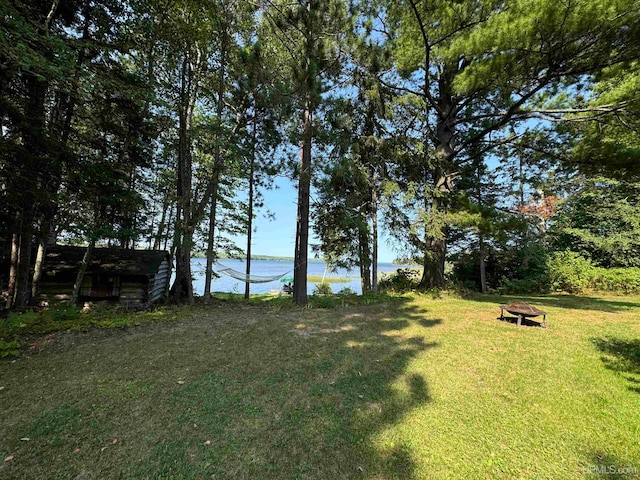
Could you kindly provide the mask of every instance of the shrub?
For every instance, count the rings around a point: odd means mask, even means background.
[[[600,268],[596,268],[592,282],[593,289],[599,290],[610,291],[627,294],[631,294],[640,292],[640,268],[614,268],[610,269]]]
[[[549,288],[548,276],[545,274],[539,274],[528,278],[511,279],[504,277],[502,279],[501,284],[498,290],[500,294],[517,294],[540,293],[546,293]]]
[[[530,243],[522,247],[507,247],[499,249],[491,249],[486,256],[485,263],[486,282],[489,290],[507,294],[522,293],[544,293],[548,291],[549,287],[548,269],[547,264],[548,252],[542,244]],[[453,256],[453,281],[461,290],[480,290],[480,254],[478,250],[467,252],[462,252]]]
[[[397,269],[395,273],[388,274],[384,274],[377,284],[380,291],[384,291],[386,290],[398,292],[404,292],[414,290],[418,286],[420,278],[420,271],[415,269],[407,268],[400,268],[402,269]]]
[[[64,303],[60,303],[48,309],[43,311],[43,314],[49,313],[51,320],[55,322],[74,321],[79,320],[81,314],[81,310],[76,306]]]
[[[11,312],[1,329],[1,333],[39,334],[66,329],[74,329],[86,323],[81,317],[80,309],[78,307],[66,304],[57,304],[48,309],[40,310],[32,310]]]
[[[315,285],[313,291],[313,295],[332,295],[333,293],[332,289],[329,283],[327,282],[322,282]]]
[[[338,293],[338,295],[354,295],[357,293],[348,287],[345,287],[336,293]]]
[[[340,297],[336,297],[332,295],[314,295],[310,300],[308,307],[322,308],[329,309],[334,308],[341,302]]]
[[[0,340],[0,358],[2,358],[10,356],[14,357],[18,357],[20,352],[20,345],[18,341],[4,341]]]
[[[548,263],[551,288],[556,291],[564,291],[568,293],[579,293],[592,286],[598,269],[592,264],[591,260],[587,259],[572,251],[554,252],[550,258]]]
[[[549,261],[551,285],[553,290],[576,294],[590,288],[601,291],[607,291],[628,294],[640,292],[640,268],[606,268],[594,266],[591,260],[583,257],[578,253],[572,251],[554,252]]]

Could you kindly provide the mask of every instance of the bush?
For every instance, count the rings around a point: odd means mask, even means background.
[[[539,274],[529,278],[510,279],[503,276],[498,292],[501,294],[518,294],[541,293],[546,293],[549,288],[548,278],[546,274]]]
[[[640,292],[640,268],[604,268],[594,266],[591,260],[583,257],[578,253],[572,251],[554,252],[549,261],[551,288],[556,291],[564,291],[568,293],[577,294],[589,289],[629,294]]]
[[[549,255],[547,250],[542,244],[532,243],[520,248],[515,248],[510,250],[506,258],[512,260],[509,262],[505,262],[503,273],[499,287],[500,293],[546,293],[549,289],[549,276],[548,259]]]
[[[339,295],[355,295],[356,293],[355,291],[348,287],[345,287],[336,293]]]
[[[640,268],[614,268],[610,269],[600,268],[596,268],[592,282],[593,288],[597,290],[610,291],[626,294],[631,294],[640,292]]]
[[[0,358],[3,358],[11,356],[14,357],[18,357],[20,352],[20,343],[17,341],[4,341],[0,340]]]
[[[551,289],[557,291],[563,291],[574,294],[583,292],[586,289],[592,287],[596,274],[597,270],[605,270],[596,268],[589,259],[584,258],[577,253],[570,251],[554,252],[550,258],[548,263]]]
[[[404,292],[414,290],[418,286],[420,278],[420,271],[415,269],[405,268],[397,269],[395,273],[388,274],[384,274],[377,284],[380,291],[386,291],[384,290],[399,292]]]
[[[527,293],[546,293],[549,288],[548,268],[547,266],[548,252],[542,244],[531,243],[522,247],[510,247],[489,250],[485,260],[485,269],[487,286],[490,291],[497,291],[504,294]],[[460,289],[477,291],[481,290],[480,279],[480,254],[476,249],[475,251],[457,253],[453,258],[453,281]]]
[[[323,282],[315,285],[313,291],[313,295],[332,295],[333,293],[332,289],[329,283],[327,282]]]
[[[10,312],[0,331],[0,336],[10,333],[31,334],[40,334],[67,329],[73,329],[84,323],[81,319],[81,312],[78,307],[66,304],[58,304],[51,307],[40,311],[36,310],[18,311]]]

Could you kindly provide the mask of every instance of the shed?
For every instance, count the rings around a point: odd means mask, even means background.
[[[144,250],[130,250],[110,248],[94,248],[80,289],[80,302],[93,301],[111,301],[129,305],[146,306],[167,298],[172,264],[170,255],[167,251]],[[67,300],[71,298],[73,287],[87,247],[63,246],[52,246],[47,249],[39,290],[42,299]]]

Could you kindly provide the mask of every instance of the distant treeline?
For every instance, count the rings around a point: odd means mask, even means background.
[[[266,255],[251,255],[252,260],[261,260],[284,261],[294,261],[293,257],[278,256]],[[228,259],[245,260],[247,256],[236,256],[223,253],[218,255],[218,259]],[[192,258],[206,258],[206,251],[199,251],[193,253]],[[325,260],[321,258],[309,258],[307,262],[321,263]]]

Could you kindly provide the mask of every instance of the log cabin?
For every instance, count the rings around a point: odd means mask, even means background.
[[[143,250],[130,250],[110,248],[95,248],[89,260],[80,291],[79,303],[102,301],[143,308],[162,300],[168,296],[172,264],[170,254],[165,251]],[[41,300],[63,301],[71,298],[73,287],[87,247],[61,246],[52,246],[47,248],[39,290]]]

